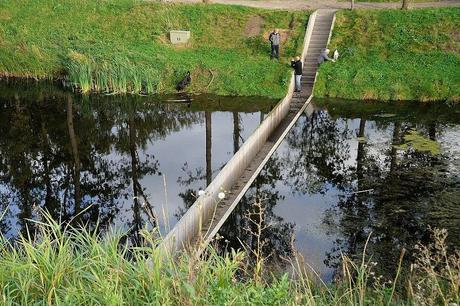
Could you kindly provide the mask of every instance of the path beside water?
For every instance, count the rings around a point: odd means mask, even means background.
[[[318,9],[346,9],[350,8],[350,1],[320,0],[266,0],[262,1],[254,0],[213,0],[210,2],[215,3],[231,5],[239,5],[260,8],[274,9],[295,10]],[[410,3],[410,8],[424,8],[447,7],[460,7],[460,0],[442,0],[444,1],[413,3]],[[358,9],[376,9],[397,8],[401,8],[401,2],[388,2],[384,3],[370,2],[355,2],[354,7]],[[202,3],[202,0],[173,0],[169,2],[192,3]]]

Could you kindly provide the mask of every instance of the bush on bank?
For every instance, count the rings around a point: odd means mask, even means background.
[[[337,48],[341,54],[341,58],[335,63],[328,62],[320,67],[319,74],[315,88],[315,95],[322,97],[339,97],[353,99],[397,100],[413,100],[426,101],[441,100],[460,101],[460,49],[459,32],[460,8],[441,8],[439,9],[421,9],[405,11],[395,10],[359,10],[338,12],[330,47],[332,51]]]
[[[210,92],[222,95],[266,96],[278,98],[284,96],[291,70],[286,61],[299,52],[303,41],[305,25],[308,19],[308,12],[273,11],[243,7],[208,4],[184,5],[132,0],[68,0],[64,1],[42,0],[6,0],[0,2],[0,76],[43,79],[64,79],[83,92],[91,91],[125,93],[165,93],[174,91],[174,87],[187,71],[192,72],[192,85],[188,90],[201,93]],[[287,40],[282,47],[282,63],[269,60],[269,46],[265,35],[275,27],[287,30]],[[188,47],[170,45],[168,36],[169,30],[191,30],[191,40]]]

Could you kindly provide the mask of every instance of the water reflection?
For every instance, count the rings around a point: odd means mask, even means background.
[[[448,228],[451,247],[457,247],[460,236],[460,107],[441,104],[389,104],[322,101],[312,115],[302,116],[220,231],[225,238],[220,241],[222,248],[239,247],[254,249],[262,241],[261,251],[281,270],[288,269],[286,259],[292,256],[294,246],[325,280],[331,280],[338,272],[341,252],[353,258],[361,254],[368,235],[373,232],[368,249],[381,274],[390,275],[403,246],[410,252],[415,242],[427,239],[427,225]],[[239,148],[258,125],[275,101],[213,97],[165,98],[172,103],[158,103],[160,98],[120,98],[96,96],[83,99],[50,86],[0,86],[0,210],[6,214],[0,221],[0,230],[9,237],[15,237],[27,227],[33,233],[33,224],[27,219],[40,219],[37,207],[46,208],[55,219],[83,223],[93,228],[98,219],[102,227],[114,225],[130,229],[130,238],[136,243],[140,228],[158,223],[164,233],[177,221],[194,201],[198,190],[205,187]],[[424,139],[440,144],[440,154],[402,148],[414,130]],[[265,228],[259,241],[248,233],[257,231],[259,223]],[[262,203],[263,219],[260,214],[254,202]]]
[[[65,222],[77,222],[93,228],[98,220],[102,228],[112,225],[130,229],[130,237],[134,243],[139,239],[138,230],[146,226],[151,227],[158,223],[164,233],[176,222],[181,213],[194,198],[192,191],[205,187],[232,156],[236,143],[241,144],[259,124],[260,113],[268,112],[276,101],[253,99],[240,99],[236,101],[220,97],[190,97],[184,98],[166,97],[147,98],[139,97],[121,98],[97,96],[82,98],[49,86],[11,85],[0,84],[0,210],[6,214],[0,222],[1,232],[12,238],[28,229],[33,232],[33,224],[28,219],[41,219],[38,208],[46,208],[55,219]],[[159,103],[163,100],[176,100],[170,103]]]
[[[361,256],[368,236],[372,233],[367,251],[377,263],[377,272],[386,276],[392,275],[402,247],[407,248],[409,255],[416,241],[428,239],[427,225],[448,228],[451,248],[459,247],[460,203],[460,110],[458,106],[441,105],[357,103],[338,101],[320,101],[312,115],[301,117],[275,154],[220,232],[229,242],[221,241],[221,247],[253,246],[253,238],[246,229],[253,223],[246,215],[255,208],[254,202],[260,202],[265,208],[264,223],[268,226],[262,238],[269,240],[264,255],[271,257],[273,266],[287,268],[286,256],[292,253],[294,247],[304,256],[305,260],[326,280],[331,280],[340,270],[341,253],[354,258]],[[440,154],[412,149],[402,150],[400,145],[407,142],[407,136],[415,131],[423,138],[435,141],[441,146]],[[296,241],[291,245],[292,234]]]

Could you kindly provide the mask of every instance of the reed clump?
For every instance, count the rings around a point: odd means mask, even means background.
[[[67,73],[67,80],[72,87],[84,93],[95,92],[103,93],[126,94],[153,94],[160,91],[161,83],[161,72],[148,66],[140,66],[132,62],[126,58],[112,58],[110,62],[105,60],[96,60],[77,53],[73,51],[69,53],[69,58],[65,66]]]
[[[246,253],[233,251],[219,256],[211,246],[198,258],[184,253],[175,258],[164,256],[155,248],[159,241],[151,231],[142,230],[143,245],[134,246],[124,243],[127,234],[119,231],[109,230],[102,234],[97,231],[55,222],[47,214],[43,214],[42,221],[33,223],[34,237],[30,234],[22,236],[13,244],[4,237],[0,236],[0,300],[3,305],[124,305],[160,304],[165,305],[219,305],[268,304],[291,305],[366,305],[459,303],[459,291],[460,256],[458,252],[448,256],[445,244],[446,231],[434,230],[434,245],[419,246],[420,252],[412,268],[406,291],[394,287],[398,280],[403,251],[400,260],[395,280],[383,282],[373,276],[373,263],[364,252],[360,262],[354,262],[346,256],[342,257],[342,279],[327,285],[314,279],[299,260],[293,260],[294,273],[290,276],[286,275],[259,278],[263,265],[253,269]]]

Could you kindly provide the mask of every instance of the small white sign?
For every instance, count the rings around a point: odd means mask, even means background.
[[[174,30],[170,31],[170,40],[172,44],[183,44],[188,42],[190,38],[190,31],[189,31]]]

